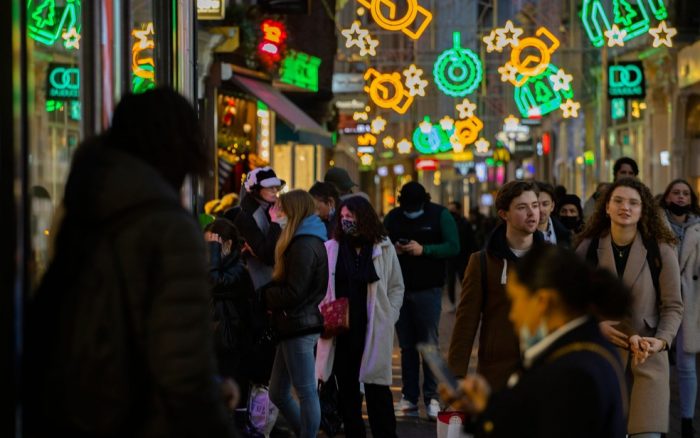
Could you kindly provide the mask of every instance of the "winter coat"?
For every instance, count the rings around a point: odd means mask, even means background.
[[[26,367],[35,388],[27,387],[29,401],[25,404],[27,436],[97,436],[100,427],[117,436],[154,437],[215,437],[230,436],[229,424],[218,384],[210,328],[209,292],[204,241],[196,221],[179,205],[179,194],[153,167],[128,154],[103,145],[96,139],[94,144],[82,145],[75,154],[65,193],[66,218],[58,233],[55,262],[74,270],[77,265],[76,277],[58,282],[70,285],[59,290],[49,290],[57,301],[52,313],[32,322],[31,332],[40,332],[45,345],[37,365],[30,332]],[[89,235],[91,250],[88,255],[74,249],[83,245]],[[42,316],[41,301],[37,301],[29,318]],[[47,276],[46,283],[61,276]]]
[[[481,327],[479,338],[478,359],[478,372],[484,376],[494,390],[503,389],[509,377],[517,368],[520,361],[520,352],[519,341],[512,324],[508,318],[510,303],[505,291],[505,285],[507,277],[507,264],[516,263],[518,258],[510,251],[506,238],[506,224],[501,224],[495,229],[486,245],[486,287],[482,285],[481,251],[472,254],[462,282],[462,296],[456,311],[456,317],[448,354],[448,365],[457,376],[465,376],[468,370],[472,349],[480,323]],[[537,230],[532,237],[535,243],[544,241],[543,235]]]
[[[682,349],[688,353],[700,353],[700,217],[691,214],[687,221],[681,225],[684,229],[684,237],[678,248],[679,252],[679,263],[681,279],[681,290],[683,301],[683,322],[684,332]]]
[[[659,281],[659,305],[647,260],[647,251],[644,246],[641,235],[637,233],[631,248],[622,280],[632,290],[633,302],[630,316],[619,324],[618,329],[629,335],[637,334],[662,339],[670,346],[682,320],[683,307],[680,291],[680,276],[677,256],[674,248],[665,243],[658,243],[662,264]],[[633,380],[628,423],[628,433],[659,432],[664,433],[668,432],[670,396],[668,352],[662,351],[651,356],[641,365],[631,365]],[[617,274],[610,233],[600,237],[597,251],[599,267],[607,269],[613,273]],[[590,244],[590,239],[585,239],[575,251],[584,258]],[[625,362],[629,359],[629,351],[618,349]]]
[[[360,367],[359,381],[366,384],[388,385],[392,384],[392,358],[395,324],[398,319],[403,301],[404,285],[400,266],[394,247],[389,239],[386,238],[373,246],[372,261],[379,280],[368,285],[367,302],[368,315],[364,349]],[[329,339],[320,338],[317,345],[316,368],[316,378],[326,382],[332,373],[335,353],[335,338]],[[329,279],[326,294],[322,303],[335,301],[335,278],[339,247],[339,242],[333,239],[326,242],[328,257]]]
[[[327,256],[324,244],[326,237],[325,227],[317,215],[312,215],[304,219],[284,254],[285,266],[285,279],[280,282],[273,282],[264,287],[262,291],[266,307],[272,311],[273,325],[281,340],[313,333],[320,333],[323,328],[323,319],[318,307],[325,294],[328,277]]]

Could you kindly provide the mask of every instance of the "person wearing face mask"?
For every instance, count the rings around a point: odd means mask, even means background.
[[[691,185],[683,179],[676,179],[668,185],[661,200],[661,205],[664,210],[669,224],[681,244],[677,246],[681,280],[681,292],[684,306],[683,319],[676,338],[676,366],[680,399],[681,428],[682,438],[691,438],[695,436],[693,421],[697,392],[697,380],[696,361],[700,348],[700,298],[697,294],[697,280],[700,269],[700,209],[697,195]]]
[[[316,372],[318,380],[327,381],[333,373],[336,377],[339,389],[339,409],[342,416],[346,436],[362,438],[366,436],[365,426],[362,417],[362,383],[372,436],[389,438],[396,437],[396,423],[390,386],[392,382],[392,355],[394,335],[394,326],[399,316],[404,294],[404,285],[400,266],[395,249],[371,204],[362,197],[350,197],[341,204],[336,222],[336,233],[332,239],[326,242],[330,283],[323,302],[329,302],[341,297],[348,297],[349,303],[350,331],[330,339],[319,339],[316,360]]]
[[[309,192],[313,197],[316,204],[317,214],[324,223],[326,227],[328,236],[330,239],[333,235],[333,230],[336,220],[335,222],[336,207],[340,204],[338,191],[333,183],[317,181],[309,190]]]
[[[448,209],[432,202],[424,187],[416,182],[409,182],[401,188],[399,199],[400,206],[390,211],[384,219],[384,224],[397,251],[406,291],[399,319],[396,326],[401,352],[401,362],[403,386],[401,400],[396,406],[397,415],[418,416],[419,382],[419,354],[415,346],[422,342],[438,345],[438,331],[441,308],[442,289],[444,285],[447,260],[459,253],[459,236],[456,224]],[[423,398],[429,418],[434,421],[440,408],[435,379],[424,362],[423,371]]]
[[[565,194],[561,199],[559,205],[556,206],[557,210],[557,215],[560,223],[574,234],[578,233],[582,230],[584,225],[583,220],[583,210],[581,206],[581,200],[578,196],[571,194]]]
[[[457,409],[474,415],[466,428],[477,437],[493,437],[550,438],[573,437],[624,438],[627,396],[622,365],[615,349],[603,336],[597,324],[598,319],[621,318],[627,314],[632,303],[630,292],[617,278],[605,270],[592,268],[568,249],[542,244],[536,246],[511,268],[506,287],[510,304],[509,319],[520,342],[523,353],[522,369],[512,375],[506,388],[493,393],[487,379],[478,374],[468,375],[454,392],[441,385],[440,394]]]

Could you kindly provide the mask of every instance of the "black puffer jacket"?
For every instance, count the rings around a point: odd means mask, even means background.
[[[216,376],[210,326],[209,299],[205,246],[196,222],[179,204],[179,195],[154,168],[137,158],[95,142],[76,151],[65,194],[66,218],[58,234],[55,257],[28,313],[26,356],[27,393],[25,419],[28,436],[56,436],[219,437],[232,436]]]
[[[271,284],[264,288],[264,297],[267,308],[273,312],[273,324],[280,338],[284,339],[314,333],[321,333],[323,326],[323,319],[318,308],[319,304],[325,296],[328,284],[328,272],[327,255],[323,239],[314,235],[298,235],[292,241],[285,253],[286,278],[283,282]]]

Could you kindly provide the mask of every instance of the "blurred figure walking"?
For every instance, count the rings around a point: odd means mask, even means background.
[[[447,207],[457,226],[460,246],[459,254],[447,260],[447,287],[448,297],[453,307],[456,304],[455,295],[456,284],[461,284],[471,254],[479,250],[472,226],[463,214],[462,204],[457,201],[451,201]],[[454,282],[456,277],[458,283]]]

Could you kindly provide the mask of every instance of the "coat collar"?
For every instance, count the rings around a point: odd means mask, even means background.
[[[640,233],[638,231],[632,244],[622,279],[625,284],[630,285],[634,284],[641,273],[645,264],[647,255],[647,251],[643,243]],[[612,242],[611,233],[609,233],[600,238],[597,251],[598,255],[599,265],[611,267],[614,269],[616,265],[612,247]]]

